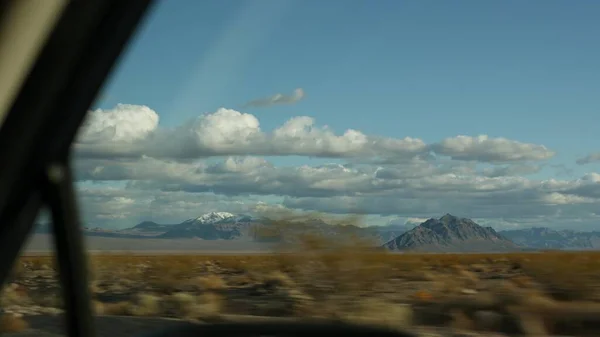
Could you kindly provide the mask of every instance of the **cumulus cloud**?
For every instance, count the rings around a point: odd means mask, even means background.
[[[142,221],[154,221],[160,223],[171,224],[178,223],[195,216],[217,210],[226,210],[236,213],[245,213],[252,212],[262,201],[248,197],[240,198],[230,197],[208,193],[194,193],[154,191],[150,193],[146,191],[112,186],[104,184],[84,185],[78,184],[78,197],[80,201],[82,217],[87,226],[100,226],[121,228],[130,227]]]
[[[341,134],[337,134],[327,127],[318,127],[312,117],[301,116],[293,118],[271,132],[261,130],[259,120],[253,115],[229,109],[222,108],[211,114],[205,114],[176,128],[168,129],[158,129],[152,123],[155,119],[153,113],[145,107],[122,105],[113,110],[103,111],[94,111],[82,131],[75,146],[78,156],[91,158],[138,157],[145,155],[157,158],[194,159],[212,156],[245,155],[272,156],[285,156],[292,155],[339,158],[356,157],[412,157],[427,150],[426,144],[421,140],[408,137],[396,139],[366,135],[359,131],[350,129]],[[140,125],[141,130],[131,130],[131,126]],[[116,126],[123,120],[128,120],[121,126]],[[112,117],[118,113],[119,118]]]
[[[144,220],[171,223],[210,211],[250,212],[287,209],[345,214],[355,213],[394,217],[409,222],[450,213],[508,225],[518,223],[542,225],[556,221],[590,224],[598,219],[597,205],[600,201],[600,174],[589,173],[575,179],[531,179],[554,153],[545,146],[483,135],[450,137],[428,144],[420,139],[400,135],[396,138],[369,134],[353,129],[337,132],[325,126],[319,126],[311,116],[297,116],[270,130],[264,130],[256,115],[223,108],[170,128],[160,126],[159,114],[146,106],[120,104],[112,109],[92,111],[80,131],[75,148],[75,171],[86,219],[93,223],[133,223]],[[329,157],[332,163],[316,165],[284,165],[281,156]]]
[[[491,138],[486,135],[481,135],[474,137],[460,135],[455,137],[445,139],[439,143],[432,146],[433,151],[440,154],[448,156],[454,159],[463,160],[471,160],[485,162],[508,162],[530,160],[544,160],[553,157],[555,153],[542,145],[528,143],[524,143],[504,138]]]
[[[151,190],[158,189],[198,193],[211,192],[227,195],[275,195],[324,196],[342,194],[370,193],[374,190],[382,191],[397,185],[394,181],[388,183],[373,181],[371,171],[364,172],[360,170],[350,170],[341,165],[335,166],[322,166],[276,167],[271,164],[265,163],[257,164],[256,160],[244,159],[227,159],[224,163],[205,165],[198,165],[186,171],[191,174],[183,174],[165,173],[169,178],[165,181],[158,175],[151,179],[138,179],[135,174],[135,170],[128,170],[130,176],[109,176],[90,168],[79,175],[94,180],[104,179],[111,180],[118,178],[131,181],[130,187]],[[380,186],[372,186],[374,183]]]
[[[326,126],[318,126],[312,117],[304,116],[293,117],[282,125],[269,132],[261,129],[259,120],[254,115],[220,107],[216,112],[204,114],[175,128],[160,128],[158,114],[146,106],[120,104],[113,109],[92,111],[75,144],[75,149],[79,157],[94,158],[136,158],[144,156],[182,160],[198,159],[213,156],[247,155],[258,156],[303,156],[352,159],[357,162],[379,163],[383,165],[397,163],[418,157],[427,158],[432,154],[449,157],[455,160],[497,163],[502,162],[537,161],[550,158],[555,154],[542,145],[530,144],[502,138],[490,138],[484,135],[475,137],[461,136],[443,139],[440,143],[427,144],[421,139],[409,137],[395,138],[364,134],[360,130],[349,129],[339,134]]]
[[[460,167],[453,173],[449,167],[430,167],[426,174],[417,174],[424,168],[419,164],[396,165],[392,173],[383,174],[387,169],[378,167],[336,164],[313,166],[277,166],[263,158],[253,157],[230,157],[218,162],[180,163],[145,157],[140,159],[113,162],[109,169],[99,169],[108,165],[102,160],[85,160],[77,163],[77,176],[80,180],[103,181],[126,181],[126,191],[139,191],[142,196],[173,193],[196,195],[211,193],[229,198],[252,197],[265,198],[274,197],[283,198],[283,205],[288,208],[335,213],[353,213],[399,215],[406,217],[425,218],[448,212],[483,218],[551,216],[559,209],[567,213],[579,210],[594,213],[600,198],[600,174],[591,173],[574,180],[540,179],[530,179],[520,176],[488,176],[481,170]]]
[[[591,199],[574,195],[564,195],[558,192],[545,192],[535,188],[509,191],[505,190],[490,192],[483,195],[466,191],[456,191],[437,194],[429,193],[394,193],[383,196],[337,196],[326,198],[304,197],[286,197],[283,202],[286,207],[325,212],[332,212],[342,214],[352,212],[356,209],[373,214],[425,217],[439,216],[449,211],[454,214],[476,218],[496,219],[511,216],[518,218],[536,218],[541,217],[549,219],[561,213],[564,218],[573,217],[580,217],[584,214],[598,215],[597,206],[599,199]]]
[[[262,168],[272,168],[273,166],[267,161],[263,158],[251,157],[229,157],[221,162],[215,163],[210,165],[205,169],[209,173],[245,173]]]
[[[244,107],[268,107],[276,105],[287,104],[293,104],[298,102],[304,98],[305,96],[304,90],[301,88],[297,88],[291,95],[287,95],[278,93],[272,96],[258,99],[250,101],[244,104]]]
[[[308,196],[323,196],[372,194],[401,189],[408,191],[426,191],[435,192],[458,189],[476,191],[491,191],[523,186],[529,182],[523,177],[489,177],[477,175],[475,171],[452,172],[447,168],[431,166],[426,170],[419,164],[410,163],[389,168],[335,164],[312,166],[275,166],[263,158],[249,157],[229,157],[217,163],[181,163],[146,157],[133,160],[120,160],[109,165],[105,160],[86,160],[77,163],[77,178],[81,180],[106,181],[123,180],[137,182],[132,184],[140,188],[167,188],[191,192],[201,192],[212,191],[229,195],[242,194]]]
[[[543,196],[543,200],[549,204],[554,205],[574,204],[587,203],[594,203],[599,201],[597,199],[570,194],[566,194],[557,192],[553,192]]]
[[[508,165],[504,166],[488,167],[482,170],[483,174],[489,177],[513,176],[516,175],[526,175],[536,173],[540,171],[541,167],[537,165]]]
[[[115,108],[107,110],[97,109],[89,112],[83,125],[80,131],[79,141],[85,143],[90,143],[105,142],[109,140],[116,142],[132,142],[143,139],[158,128],[159,116],[155,111],[146,106],[133,105],[127,104],[118,104]]]

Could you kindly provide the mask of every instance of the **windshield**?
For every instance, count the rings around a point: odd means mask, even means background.
[[[450,2],[386,0],[374,1],[227,0],[223,1],[159,1],[138,31],[89,113],[73,147],[73,165],[86,242],[90,255],[94,308],[102,329],[114,329],[116,316],[153,317],[143,328],[149,331],[169,318],[209,321],[215,318],[238,320],[241,315],[277,317],[325,317],[390,326],[399,329],[482,331],[579,335],[600,333],[586,323],[591,312],[600,314],[599,260],[600,141],[593,115],[599,111],[600,73],[600,3],[593,1],[464,1]],[[25,323],[43,331],[45,326],[29,316],[61,313],[60,299],[47,300],[57,291],[50,253],[47,221],[42,217],[10,287],[11,312],[23,314]]]

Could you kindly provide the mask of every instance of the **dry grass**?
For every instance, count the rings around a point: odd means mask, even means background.
[[[90,257],[92,267],[90,274],[94,281],[92,290],[96,297],[95,310],[98,314],[180,317],[190,319],[206,319],[223,314],[235,313],[269,315],[328,317],[402,328],[413,325],[442,325],[462,330],[511,330],[506,332],[549,331],[553,333],[576,333],[584,330],[600,336],[600,287],[600,252],[564,252],[485,254],[397,254],[367,249],[367,243],[351,236],[333,241],[304,234],[285,249],[272,254],[237,256],[188,255],[184,256],[95,255]],[[48,257],[23,257],[15,270],[15,282],[22,283],[33,275],[51,274],[52,259]],[[18,303],[23,301],[14,286],[3,294],[4,303]]]
[[[257,279],[256,275],[263,275],[260,279],[269,279],[273,282],[301,284],[305,282],[323,286],[327,284],[339,291],[360,290],[378,283],[385,283],[391,278],[402,278],[409,281],[431,281],[443,275],[459,279],[467,285],[476,286],[480,274],[501,274],[519,287],[531,287],[538,284],[559,300],[585,299],[600,286],[600,252],[567,252],[496,254],[393,254],[382,252],[362,252],[349,249],[345,251],[292,253],[239,256],[214,256],[208,255],[174,256],[97,255],[92,257],[96,279],[143,281],[155,287],[157,291],[168,291],[185,282],[206,290],[221,290],[228,287],[225,274],[245,279],[249,282]],[[38,270],[49,264],[50,257],[22,257],[20,265],[29,265],[32,270]],[[10,296],[18,296],[13,288]]]
[[[203,276],[199,277],[198,280],[199,285],[205,290],[209,291],[222,290],[227,288],[227,283],[223,278],[219,276],[214,274],[209,274],[211,275]]]
[[[331,250],[322,250],[322,244],[313,238],[307,238],[306,249],[276,254],[240,256],[159,256],[103,255],[91,256],[94,278],[93,293],[97,295],[126,296],[121,300],[96,299],[95,310],[100,315],[168,316],[190,319],[204,319],[239,311],[238,307],[247,305],[246,314],[328,317],[401,328],[413,325],[444,325],[455,329],[491,331],[509,328],[522,332],[531,331],[570,332],[590,329],[586,322],[597,320],[600,309],[599,298],[600,252],[549,252],[541,254],[394,254],[378,251],[368,251],[341,245]],[[28,267],[18,273],[17,280],[31,274],[51,273],[47,268],[53,263],[49,257],[23,257],[20,264]],[[13,285],[4,289],[3,300],[4,305],[24,303],[29,300],[20,287]],[[17,322],[19,317],[5,316]]]
[[[23,318],[16,315],[11,314],[8,314],[0,316],[0,333],[11,333],[20,332],[26,330],[29,326],[27,322]]]

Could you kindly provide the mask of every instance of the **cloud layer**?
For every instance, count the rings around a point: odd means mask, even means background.
[[[91,112],[81,132],[75,148],[81,158],[104,158],[149,156],[154,158],[183,159],[196,159],[214,156],[248,155],[255,156],[305,156],[329,158],[351,158],[366,161],[398,162],[429,154],[449,157],[456,160],[501,163],[544,160],[554,156],[554,152],[541,145],[525,143],[503,138],[491,138],[485,135],[473,136],[458,136],[444,139],[438,143],[426,144],[422,139],[407,137],[395,138],[364,134],[357,130],[349,129],[337,134],[327,126],[318,126],[312,117],[304,116],[293,117],[277,128],[269,132],[262,130],[258,119],[252,114],[221,108],[215,112],[204,114],[175,128],[163,129],[159,127],[159,115],[147,106],[127,105],[121,104],[110,110],[96,110]]]
[[[294,117],[273,130],[263,130],[255,115],[224,108],[202,115],[175,128],[161,128],[158,113],[148,107],[120,104],[113,109],[92,111],[78,137],[75,162],[86,219],[93,223],[129,223],[151,219],[176,222],[212,210],[249,212],[258,207],[278,207],[345,214],[354,212],[407,219],[438,216],[447,212],[501,223],[542,225],[574,223],[586,227],[599,220],[600,174],[588,173],[576,179],[564,180],[543,177],[538,173],[555,153],[544,146],[482,135],[449,137],[429,144],[419,138],[370,135],[351,129],[339,132],[318,125],[313,118],[305,116]],[[327,157],[331,164],[290,166],[282,163],[281,156]]]
[[[263,98],[258,99],[247,102],[243,107],[268,107],[276,105],[289,104],[293,104],[298,102],[304,98],[305,94],[303,88],[298,88],[290,95],[285,95],[279,93],[269,97]]]
[[[584,157],[577,160],[576,163],[580,165],[582,165],[600,162],[600,152],[596,152],[598,153],[592,153]]]

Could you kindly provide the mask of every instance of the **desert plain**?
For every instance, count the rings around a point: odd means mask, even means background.
[[[307,236],[292,249],[273,245],[259,249],[226,250],[217,241],[203,251],[167,250],[90,250],[88,257],[92,304],[100,336],[131,336],[181,321],[205,322],[251,320],[291,320],[319,318],[377,325],[427,336],[600,336],[600,251],[573,252],[551,251],[533,253],[445,254],[392,253],[382,250],[365,249],[361,242],[346,240],[329,241]],[[26,250],[15,266],[10,281],[3,289],[1,300],[3,311],[0,327],[5,334],[13,336],[60,335],[64,319],[62,295],[53,254],[39,247]]]

